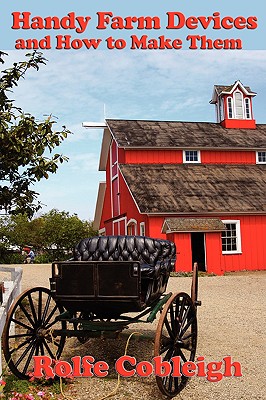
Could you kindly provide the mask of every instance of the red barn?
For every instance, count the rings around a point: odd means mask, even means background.
[[[173,240],[177,247],[178,255],[176,265],[176,271],[190,271],[193,263],[198,262],[200,270],[218,274],[228,271],[265,269],[266,263],[266,124],[256,124],[253,116],[252,99],[257,94],[237,80],[232,86],[214,86],[213,96],[210,103],[216,106],[217,123],[106,119],[100,159],[100,171],[106,171],[106,182],[100,182],[95,215],[94,226],[103,234],[110,235],[125,234],[142,235]]]

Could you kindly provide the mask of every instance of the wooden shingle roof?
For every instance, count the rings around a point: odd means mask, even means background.
[[[107,119],[106,121],[111,133],[119,147],[126,148],[142,147],[149,148],[189,148],[206,149],[210,148],[229,149],[241,149],[258,150],[266,149],[266,124],[257,124],[256,129],[229,129],[223,128],[219,123],[197,122],[160,121]]]
[[[120,169],[128,187],[141,213],[160,213],[164,214],[175,213],[234,213],[266,213],[266,198],[265,194],[266,182],[266,165],[234,165],[188,164],[168,165],[146,164],[120,165]]]
[[[218,232],[226,230],[226,226],[224,224],[220,219],[214,218],[184,218],[169,218],[165,219],[162,229],[163,232]]]
[[[223,92],[229,92],[229,94],[235,85],[236,84],[234,84],[227,86],[223,85],[216,85],[214,86],[216,90],[218,95]],[[250,87],[248,86],[244,86],[244,88],[245,88],[247,92],[252,93],[253,93]]]

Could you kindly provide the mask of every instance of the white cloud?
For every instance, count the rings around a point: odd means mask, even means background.
[[[198,121],[214,121],[214,108],[209,104],[214,84],[230,84],[239,78],[244,85],[249,85],[258,95],[253,102],[256,121],[265,123],[266,85],[266,51],[151,51],[147,51],[94,51],[71,51],[67,52],[49,51],[44,55],[49,61],[46,66],[42,66],[38,72],[30,70],[28,75],[10,97],[17,99],[17,105],[39,117],[51,113],[58,117],[56,129],[60,129],[65,124],[74,134],[69,137],[59,149],[71,159],[68,164],[60,166],[58,173],[47,181],[39,185],[42,201],[52,207],[77,212],[84,218],[89,214],[93,216],[97,192],[98,181],[104,178],[97,172],[101,145],[102,130],[93,130],[82,128],[82,121],[104,121],[104,103],[106,107],[106,116],[110,118],[156,119]],[[9,62],[22,60],[24,55],[20,52],[9,51]]]

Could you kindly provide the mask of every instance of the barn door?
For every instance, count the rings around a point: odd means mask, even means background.
[[[205,238],[205,234],[201,232],[195,232],[191,233],[191,239],[192,259],[192,265],[196,262],[198,263],[198,267],[200,271],[206,271],[206,259]]]

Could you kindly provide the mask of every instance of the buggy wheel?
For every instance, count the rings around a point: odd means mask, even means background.
[[[23,292],[14,302],[8,313],[2,337],[4,355],[7,363],[14,375],[21,379],[29,379],[34,367],[33,356],[47,356],[54,360],[60,357],[64,346],[65,341],[65,337],[54,338],[52,334],[53,329],[66,329],[66,321],[58,321],[57,318],[64,310],[63,306],[58,305],[53,298],[49,289],[41,287],[37,287]]]
[[[158,325],[155,338],[155,346],[154,351],[155,357],[160,355],[163,361],[168,361],[172,369],[173,363],[172,357],[179,357],[174,360],[180,363],[181,376],[172,377],[172,372],[166,376],[162,377],[157,375],[156,379],[158,387],[163,394],[171,398],[177,395],[185,386],[189,378],[183,375],[182,374],[182,366],[185,362],[194,360],[195,356],[197,340],[197,321],[195,308],[189,295],[181,292],[182,293],[173,294],[165,305],[162,312]]]

